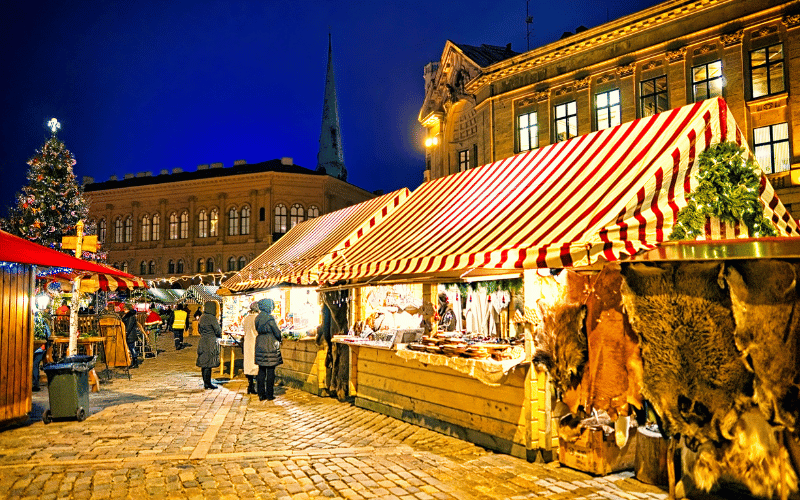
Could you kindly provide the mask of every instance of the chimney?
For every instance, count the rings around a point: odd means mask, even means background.
[[[124,173],[124,179],[130,179],[134,178],[134,174],[130,173],[126,173],[125,175]]]
[[[110,181],[114,181],[118,180],[118,179],[117,175],[111,175],[109,178]]]
[[[94,183],[94,178],[89,176],[83,176],[83,185],[85,185]]]
[[[204,170],[208,169],[209,165],[207,164],[201,164],[197,166],[197,170]]]
[[[240,160],[238,160],[234,161],[234,166],[243,165],[244,165],[247,163],[246,160],[242,159]]]
[[[146,177],[148,173],[146,172],[138,172],[137,174],[136,172],[136,177]]]
[[[169,173],[170,172],[166,169],[162,169],[160,172],[160,175],[168,175]]]
[[[217,162],[219,163],[212,163],[210,166],[210,168],[223,168],[223,163],[221,162]]]
[[[281,160],[281,164],[284,165],[290,166],[293,165],[293,158],[289,157],[282,157]]]
[[[174,174],[178,174],[183,172],[182,168],[176,167],[172,169],[172,173]]]

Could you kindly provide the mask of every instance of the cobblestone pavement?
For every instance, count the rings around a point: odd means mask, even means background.
[[[168,337],[162,345],[167,350],[131,372],[131,381],[119,373],[97,393],[91,393],[87,420],[57,421],[45,426],[40,417],[49,404],[47,390],[34,394],[34,409],[28,424],[0,430],[0,498],[77,499],[169,498],[224,499],[248,498],[443,499],[489,499],[562,498],[611,500],[666,499],[665,490],[637,482],[629,472],[596,478],[555,464],[538,464],[495,453],[466,442],[328,398],[320,398],[292,388],[278,388],[276,401],[268,402],[246,394],[246,381],[217,379],[219,390],[203,390],[194,347],[178,351],[171,350]]]

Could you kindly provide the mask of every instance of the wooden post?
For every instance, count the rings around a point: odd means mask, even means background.
[[[80,275],[74,279],[72,287],[72,295],[69,325],[70,323],[70,339],[67,354],[69,356],[73,356],[77,354],[78,318],[80,290],[81,279]],[[81,259],[82,253],[82,246],[84,222],[79,219],[76,230],[77,236],[75,252],[76,258]]]

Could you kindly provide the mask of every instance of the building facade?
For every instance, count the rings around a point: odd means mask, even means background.
[[[148,172],[98,183],[84,182],[85,196],[90,203],[90,218],[97,226],[98,237],[110,265],[150,280],[180,281],[181,285],[219,282],[222,275],[239,270],[298,222],[371,199],[374,194],[330,176],[294,165],[291,157],[254,164],[238,161],[231,167],[223,168],[222,164],[202,165],[195,172],[165,171],[155,177]]]
[[[797,218],[800,213],[800,1],[671,0],[589,30],[580,26],[575,33],[567,33],[558,41],[518,55],[508,48],[483,45],[476,47],[447,42],[441,60],[425,66],[425,99],[418,119],[426,129],[426,181],[478,166],[553,143],[711,97],[724,97],[747,140],[785,205]]]

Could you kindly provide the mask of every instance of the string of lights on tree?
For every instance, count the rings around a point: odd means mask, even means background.
[[[698,159],[697,187],[690,193],[686,194],[687,205],[680,210],[669,239],[674,240],[692,240],[704,236],[707,218],[716,218],[727,224],[743,223],[747,227],[750,237],[776,236],[777,232],[771,222],[763,216],[764,209],[760,199],[762,173],[752,156],[744,157],[745,149],[733,142],[725,142],[711,146],[701,153]]]

